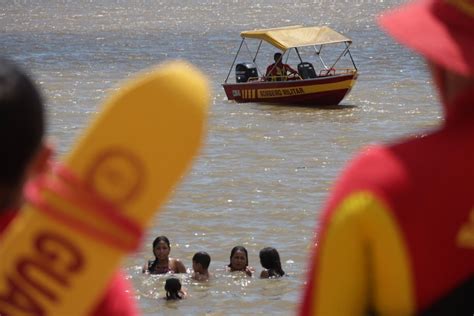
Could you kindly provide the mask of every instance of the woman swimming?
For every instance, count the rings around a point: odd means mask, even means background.
[[[147,261],[142,270],[143,273],[155,274],[178,273],[186,273],[186,269],[183,263],[178,259],[169,257],[170,251],[170,243],[167,237],[163,236],[158,236],[153,242],[153,253],[156,259]]]
[[[261,264],[264,269],[260,274],[260,278],[277,278],[286,274],[282,269],[280,259],[279,253],[275,248],[271,247],[265,247],[260,251],[259,255]]]
[[[239,271],[245,272],[248,276],[252,276],[254,269],[248,265],[248,253],[245,247],[241,246],[235,246],[231,251],[230,258],[230,262],[228,266],[230,272]]]

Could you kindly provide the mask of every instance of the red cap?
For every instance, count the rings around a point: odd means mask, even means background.
[[[379,19],[380,25],[398,41],[419,53],[432,62],[461,75],[468,77],[474,77],[474,0],[423,0],[410,3],[384,13]]]

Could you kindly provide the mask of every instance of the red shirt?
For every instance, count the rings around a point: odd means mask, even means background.
[[[275,64],[272,64],[267,67],[266,76],[271,76],[284,77],[286,76],[288,72],[295,74],[297,73],[297,71],[287,64],[278,64],[280,65],[273,63]],[[283,79],[286,80],[286,78]]]

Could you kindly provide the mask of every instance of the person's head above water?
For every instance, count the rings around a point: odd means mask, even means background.
[[[195,253],[192,259],[193,265],[193,269],[194,271],[199,270],[207,270],[210,264],[211,260],[211,259],[208,253],[206,252],[201,251],[196,253]],[[198,269],[198,266],[196,265],[200,265],[202,269]]]
[[[157,259],[163,260],[164,259],[168,259],[170,251],[170,243],[167,237],[165,236],[158,236],[153,242],[152,247],[153,245],[153,253]]]
[[[176,278],[170,278],[166,280],[165,284],[166,298],[167,300],[171,300],[182,299],[182,296],[180,292],[182,287],[181,284],[180,280]]]
[[[245,247],[241,246],[235,246],[231,251],[230,258],[230,262],[228,266],[229,267],[233,270],[238,271],[243,271],[248,265],[248,253]]]
[[[170,253],[171,249],[169,239],[165,236],[160,236],[154,239],[152,244],[153,248],[154,260],[148,260],[145,264],[142,270],[143,273],[159,274],[163,274],[171,272],[174,273],[186,273],[186,268],[182,262],[179,259],[170,257]]]
[[[272,270],[278,274],[280,276],[284,275],[285,274],[283,270],[282,270],[280,258],[278,251],[275,248],[271,247],[265,247],[260,251],[259,256],[261,264],[265,269]]]

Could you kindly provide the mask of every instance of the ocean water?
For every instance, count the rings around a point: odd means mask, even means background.
[[[129,255],[123,263],[123,268],[135,287],[134,295],[143,315],[246,315],[261,314],[284,315],[294,314],[302,293],[318,215],[338,174],[354,154],[363,147],[374,142],[388,142],[416,131],[421,134],[437,125],[441,115],[426,67],[420,58],[395,43],[378,28],[375,19],[382,11],[405,1],[333,0],[287,2],[282,0],[126,1],[2,1],[0,8],[0,55],[10,57],[30,70],[42,88],[47,101],[49,124],[48,136],[53,140],[60,155],[67,152],[107,95],[119,87],[121,81],[137,72],[170,59],[185,59],[199,67],[211,80],[212,104],[207,138],[203,149],[190,171],[164,208],[157,213],[138,251]],[[225,79],[240,42],[239,33],[244,30],[291,25],[329,25],[352,39],[351,52],[360,72],[358,81],[350,94],[339,107],[317,108],[232,103],[227,100],[221,84]],[[171,241],[171,256],[180,258],[189,269],[195,251],[207,251],[212,257],[210,271],[215,275],[209,283],[195,283],[186,275],[179,275],[190,296],[186,300],[170,303],[163,301],[165,277],[140,274],[145,261],[152,258],[151,243],[157,235],[166,235]],[[263,280],[226,273],[224,267],[229,263],[230,249],[237,244],[248,248],[250,265],[260,274],[259,249],[268,246],[277,248],[288,276],[278,280]]]

